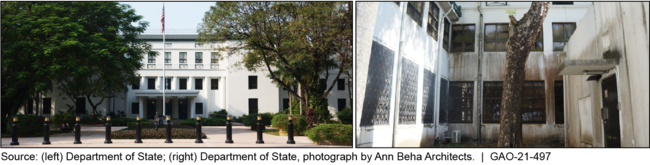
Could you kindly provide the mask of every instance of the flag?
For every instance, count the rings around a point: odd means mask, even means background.
[[[164,6],[163,7],[161,20],[162,26],[162,31],[164,34],[164,18],[165,20]]]

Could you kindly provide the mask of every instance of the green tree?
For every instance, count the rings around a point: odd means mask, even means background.
[[[4,104],[5,98],[25,100],[25,95],[32,95],[44,92],[57,86],[66,95],[72,98],[77,97],[86,97],[96,113],[96,106],[102,103],[105,98],[113,96],[117,93],[123,92],[128,84],[134,84],[139,81],[136,71],[144,66],[139,62],[147,54],[158,55],[151,51],[151,46],[136,37],[145,30],[149,23],[138,21],[143,18],[127,5],[121,5],[116,2],[2,2],[2,98]],[[90,97],[101,97],[100,102],[93,102]],[[131,25],[133,22],[140,22],[138,26]]]
[[[235,63],[235,68],[245,68],[250,71],[265,70],[269,71],[271,78],[281,86],[287,89],[290,94],[301,102],[310,126],[317,120],[309,106],[311,87],[317,83],[326,66],[326,59],[333,59],[337,61],[339,70],[335,80],[339,78],[344,70],[343,67],[352,65],[351,55],[352,27],[352,2],[217,2],[205,15],[199,29],[199,44],[214,44],[229,40],[235,40],[242,41],[222,46],[213,46],[212,48],[229,55],[242,54],[243,60]],[[298,83],[300,89],[293,89],[281,79],[280,75],[275,74],[280,67]],[[337,81],[333,81],[325,92],[320,93],[320,98],[326,97]]]

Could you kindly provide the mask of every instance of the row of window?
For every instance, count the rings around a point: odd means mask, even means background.
[[[338,111],[344,110],[343,109],[348,106],[347,105],[346,99],[338,99],[337,101],[338,107],[337,105]],[[290,103],[288,98],[284,98],[286,99],[283,99],[282,108],[284,109],[288,109],[290,107]],[[325,102],[327,102],[327,99],[325,99]]]
[[[345,90],[345,79],[338,79],[337,82],[337,90]],[[327,90],[327,83],[326,79],[320,79],[319,84],[321,86],[319,86],[321,90]],[[284,87],[283,90],[286,90]]]
[[[147,89],[154,90],[156,89],[156,84],[155,86],[156,80],[158,78],[148,78],[147,81]],[[179,78],[179,89],[182,90],[187,90],[187,79],[185,78]],[[203,79],[201,78],[196,78],[194,82],[195,84],[195,89],[198,90],[202,90],[203,88]],[[218,87],[219,79],[210,79],[210,89],[214,90],[218,90]],[[171,89],[170,82],[171,82],[171,78],[167,78],[165,82],[165,89]],[[140,89],[140,84],[133,84],[131,89]]]
[[[475,46],[475,24],[456,24],[451,27],[448,20],[444,18],[444,27],[450,27],[448,28],[444,28],[443,39],[443,49],[452,52],[474,52]],[[507,42],[509,35],[509,23],[504,23],[502,24],[485,24],[485,39],[484,43],[485,51],[507,51]],[[561,51],[568,41],[576,27],[575,23],[552,23],[553,33],[553,51]],[[429,3],[430,7],[428,13],[427,32],[433,39],[437,41],[439,14],[440,10],[435,3]],[[408,2],[407,11],[408,16],[419,25],[421,24],[424,2]],[[532,51],[543,51],[543,29],[541,29],[533,43],[533,47]],[[452,29],[451,45],[449,45],[449,29]]]
[[[132,104],[131,110],[131,114],[139,114],[140,109],[139,108],[139,103],[137,102],[135,102],[133,103]],[[195,103],[195,114],[203,114],[203,103]],[[170,111],[166,111],[166,114],[164,115],[171,115],[171,109],[171,104],[167,103],[166,105],[167,107]]]
[[[187,63],[187,52],[179,52],[179,63]],[[195,63],[203,63],[203,52],[195,52]],[[211,57],[210,55],[211,60],[210,63],[218,63],[218,53],[216,52],[211,52]],[[165,52],[164,55],[164,62],[167,63],[171,63],[171,52]],[[148,63],[156,63],[155,56],[153,55],[149,55],[148,58]]]

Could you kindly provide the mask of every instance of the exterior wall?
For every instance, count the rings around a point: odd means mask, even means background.
[[[479,115],[482,109],[478,102],[483,97],[478,95],[477,87],[486,81],[504,81],[505,72],[506,52],[495,52],[489,51],[479,50],[479,38],[484,36],[484,25],[496,23],[508,23],[509,21],[504,9],[516,9],[516,18],[521,19],[528,10],[532,2],[508,2],[508,6],[486,6],[485,2],[481,2],[481,6],[483,15],[483,25],[479,29],[480,19],[477,2],[457,2],[462,8],[463,16],[457,21],[451,24],[474,24],[477,30],[475,34],[475,52],[459,52],[451,53],[448,60],[449,66],[450,81],[474,81],[474,111],[473,124],[458,124],[450,123],[450,130],[461,130],[461,134],[464,140],[476,139],[477,135],[477,124],[480,123],[482,140],[487,142],[496,141],[499,133],[499,124],[482,123]],[[563,136],[563,124],[555,124],[554,118],[555,108],[554,92],[553,87],[555,80],[562,80],[562,76],[556,76],[558,66],[556,60],[557,52],[553,51],[552,27],[552,23],[559,22],[574,22],[579,26],[579,21],[585,14],[592,3],[581,2],[577,2],[573,5],[549,5],[549,11],[542,26],[544,51],[531,51],[526,64],[526,81],[541,80],[545,81],[546,89],[546,124],[525,124],[522,126],[524,141],[559,141]],[[482,82],[478,82],[479,58],[481,62],[482,78]],[[483,54],[479,56],[479,51]]]
[[[576,32],[581,29],[581,33],[577,33],[570,39],[569,44],[565,49],[567,59],[603,59],[603,52],[610,51],[620,54],[618,65],[603,75],[600,81],[585,81],[588,76],[578,75],[568,75],[569,93],[566,98],[567,108],[567,118],[570,122],[567,131],[568,147],[605,147],[604,132],[600,109],[602,106],[602,80],[612,76],[616,76],[620,109],[620,123],[621,147],[648,147],[648,87],[648,47],[647,7],[647,2],[602,2],[595,4],[582,21],[587,23],[577,27]],[[591,102],[591,109],[585,109],[593,113],[584,113],[580,106],[582,101]]]

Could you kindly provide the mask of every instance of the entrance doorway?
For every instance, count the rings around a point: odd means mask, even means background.
[[[156,109],[156,100],[154,99],[147,99],[147,119],[155,119]]]
[[[178,99],[178,119],[182,119],[181,120],[187,119],[187,98],[183,99]]]
[[[613,148],[617,148],[621,147],[620,138],[620,129],[619,110],[619,106],[617,88],[616,76],[614,75],[607,78],[602,81],[602,102],[603,106],[601,110],[601,115],[602,115],[605,139],[605,147]]]

